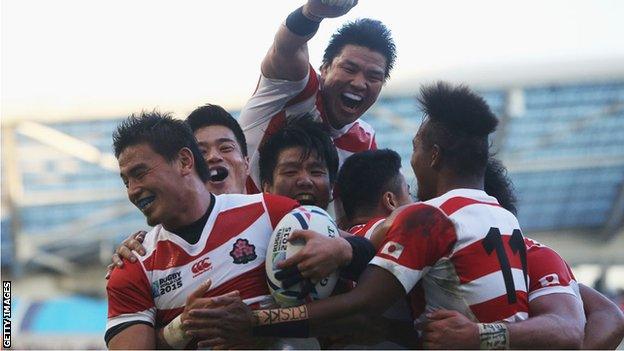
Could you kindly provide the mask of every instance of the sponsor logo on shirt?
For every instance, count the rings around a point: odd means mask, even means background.
[[[194,278],[203,273],[212,269],[212,265],[207,256],[206,258],[205,258],[194,263],[191,269]]]
[[[393,241],[388,241],[384,246],[381,251],[382,254],[388,255],[398,260],[403,251],[403,247],[402,245],[398,243]]]
[[[175,272],[171,273],[164,277],[165,278],[160,278],[152,282],[152,293],[153,297],[157,297],[165,294],[180,288],[183,286],[180,270]]]
[[[249,243],[248,239],[237,239],[233,246],[233,250],[230,252],[230,256],[233,257],[235,264],[245,264],[254,260],[258,257],[255,252],[255,246]]]

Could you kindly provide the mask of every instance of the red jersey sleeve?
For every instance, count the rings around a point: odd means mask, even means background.
[[[300,204],[296,201],[287,197],[265,193],[263,193],[264,201],[268,213],[271,221],[272,228],[275,228],[276,226],[283,217],[294,209],[300,207]]]
[[[425,269],[432,266],[441,258],[451,253],[453,247],[457,239],[456,231],[452,222],[442,211],[435,207],[422,203],[418,203],[410,206],[401,211],[394,219],[387,233],[381,248],[371,263],[390,271],[402,284],[406,292],[410,291],[422,276]]]
[[[528,297],[530,301],[538,297],[555,293],[565,293],[579,296],[576,289],[576,282],[571,270],[565,261],[553,250],[549,247],[537,244],[533,244],[527,248],[528,273],[530,284]]]
[[[108,309],[108,313],[107,330],[117,325],[128,322],[141,321],[147,322],[154,325],[156,312],[155,305],[152,295],[150,284],[139,262],[133,263],[125,260],[123,268],[115,268],[112,273],[107,285]]]

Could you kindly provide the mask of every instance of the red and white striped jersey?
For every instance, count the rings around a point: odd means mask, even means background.
[[[146,235],[143,245],[147,251],[145,257],[135,254],[138,260],[134,263],[126,261],[123,267],[114,269],[107,286],[108,302],[107,331],[123,323],[130,322],[146,323],[158,328],[164,326],[183,311],[187,296],[208,279],[213,282],[206,296],[216,296],[235,290],[239,291],[244,302],[256,306],[270,301],[265,272],[265,257],[272,230],[283,216],[300,205],[295,201],[288,198],[266,194],[246,195],[228,195],[216,195],[214,205],[199,240],[196,244],[190,244],[180,237],[166,230],[159,224]]]
[[[562,293],[574,295],[582,306],[582,302],[577,282],[570,267],[560,255],[552,249],[529,238],[525,238],[527,250],[529,285],[529,291],[528,300],[530,301],[541,296],[558,293]]]
[[[357,236],[364,237],[370,240],[372,235],[377,227],[377,226],[381,224],[386,219],[383,217],[376,217],[378,218],[373,218],[367,222],[362,224],[355,225],[349,228],[348,232]]]
[[[528,296],[529,305],[535,299],[539,297],[551,294],[569,294],[575,296],[580,307],[583,309],[583,303],[580,294],[578,284],[569,266],[561,256],[552,249],[533,240],[525,237],[525,241],[527,253],[529,289]],[[419,316],[425,311],[426,301],[421,281],[409,293],[411,304],[411,308],[413,316]]]
[[[496,199],[479,190],[469,189],[456,189],[429,201],[408,205],[394,218],[380,250],[371,263],[386,269],[396,277],[408,294],[421,280],[426,303],[425,312],[441,309],[457,310],[475,321],[484,322],[524,320],[528,317],[527,271],[526,246],[517,220],[514,215],[500,206]]]
[[[337,149],[340,167],[348,156],[354,153],[367,150],[376,149],[374,130],[368,123],[358,120],[338,130],[333,128],[329,124],[325,113],[318,75],[311,65],[308,74],[305,78],[299,81],[291,81],[267,78],[261,75],[255,92],[241,111],[239,122],[245,134],[250,155],[251,173],[247,183],[247,193],[259,193],[259,158],[258,149],[264,139],[284,126],[288,118],[309,114],[315,119],[324,123]]]

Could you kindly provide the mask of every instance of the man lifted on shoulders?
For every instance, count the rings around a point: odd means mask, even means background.
[[[308,113],[322,122],[337,148],[340,164],[352,153],[376,148],[373,128],[359,119],[375,102],[393,66],[395,59],[395,45],[389,30],[380,22],[372,19],[360,19],[346,24],[333,35],[325,51],[319,75],[310,64],[307,43],[314,36],[322,19],[342,16],[358,3],[353,0],[332,1],[309,0],[305,5],[292,12],[278,30],[273,43],[261,65],[261,74],[256,90],[241,112],[240,123],[246,135],[251,157],[251,178],[247,185],[248,193],[258,192],[261,187],[259,182],[258,147],[270,134],[284,126],[286,119]]]

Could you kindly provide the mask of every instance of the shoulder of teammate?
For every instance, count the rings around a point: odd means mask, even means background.
[[[248,139],[248,145],[259,147],[260,140],[265,136],[267,130],[271,129],[275,123],[281,123],[279,120],[281,115],[286,116],[285,109],[291,106],[296,105],[300,108],[312,110],[315,106],[315,99],[311,98],[316,95],[319,89],[319,80],[316,72],[311,65],[308,64],[308,74],[300,80],[292,81],[287,80],[270,78],[261,74],[256,87],[252,95],[242,109],[239,118],[239,123],[245,134]],[[270,122],[272,125],[265,125]]]
[[[115,269],[112,273],[106,288],[107,292],[108,308],[106,331],[105,339],[107,343],[117,334],[126,328],[137,323],[142,323],[154,326],[156,318],[156,310],[151,288],[150,284],[140,262],[126,262],[123,267]]]
[[[121,300],[122,305],[138,304],[149,308],[153,303],[150,284],[140,262],[135,262],[125,261],[123,267],[118,267],[112,272],[106,288],[109,299],[109,313],[110,315],[111,301],[117,301]]]
[[[385,239],[379,254],[384,254],[388,247],[394,244],[399,244],[407,252],[406,259],[412,261],[411,265],[420,269],[433,264],[442,257],[450,254],[457,240],[457,236],[454,224],[439,208],[425,203],[420,202],[403,206],[395,210],[383,223],[378,226],[378,230],[385,231]]]
[[[283,217],[294,209],[300,207],[300,204],[296,201],[290,198],[284,196],[271,194],[267,193],[262,194],[266,208],[271,220],[272,227],[275,228],[276,226]]]
[[[555,251],[549,247],[535,242],[527,248],[528,274],[530,279],[529,294],[530,300],[546,293],[545,289],[557,287],[568,287],[575,278],[570,268],[563,258]],[[560,292],[556,289],[551,292]],[[573,293],[573,291],[564,291]]]

